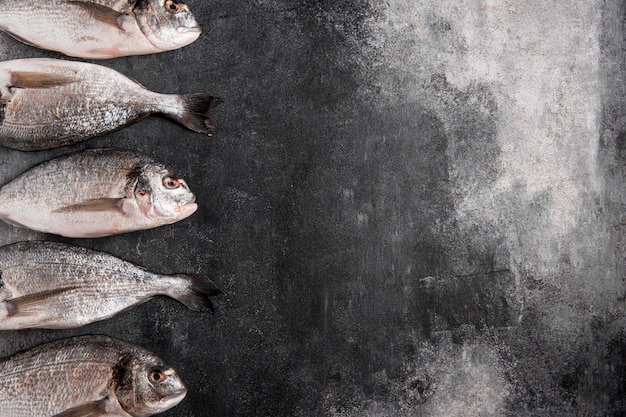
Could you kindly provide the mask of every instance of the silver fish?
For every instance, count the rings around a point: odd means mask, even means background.
[[[147,417],[167,410],[179,404],[186,395],[187,389],[175,371],[149,350],[124,341],[101,335],[88,335],[54,341],[15,355],[0,363],[0,416],[8,417]]]
[[[143,268],[105,253],[65,244],[52,242],[27,241],[0,247],[0,330],[16,330],[26,328],[46,328],[51,329],[74,328],[111,317],[121,311],[144,302],[157,295],[173,297],[194,311],[213,310],[210,297],[221,293],[209,279],[185,274],[165,275],[150,272]]]
[[[164,165],[146,156],[122,149],[107,148],[89,150],[59,157],[42,163],[32,168],[0,188],[0,219],[14,225],[68,237],[99,237],[152,228],[176,222],[188,217],[196,211],[195,197],[183,179],[178,178]]]
[[[0,0],[0,29],[23,42],[40,48],[59,52],[69,56],[93,59],[105,59],[123,56],[149,54],[178,49],[195,41],[201,35],[201,29],[186,4],[179,0]]]
[[[209,94],[162,94],[151,91],[114,70],[100,65],[52,59],[31,58],[0,62],[0,145],[17,150],[30,151],[49,149],[73,144],[120,128],[152,114],[161,114],[182,124],[193,131],[211,135],[214,126],[208,118],[209,109],[214,107],[222,101]]]

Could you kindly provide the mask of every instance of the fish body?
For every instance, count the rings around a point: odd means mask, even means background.
[[[180,48],[193,42],[201,35],[201,30],[187,5],[181,0],[138,0],[134,1],[110,0],[1,0],[0,30],[8,33],[20,41],[40,48],[59,52],[69,56],[92,59],[105,59],[131,55],[151,54]]]
[[[35,166],[0,188],[0,219],[14,225],[68,237],[99,237],[152,228],[179,221],[193,214],[197,209],[194,196],[183,179],[177,178],[168,167],[144,155],[121,149],[107,148],[88,150],[55,158]]]
[[[108,318],[123,310],[144,302],[157,295],[169,296],[183,303],[193,310],[214,310],[209,297],[221,293],[211,281],[205,278],[185,274],[167,275],[153,273],[143,268],[105,253],[76,246],[53,242],[26,241],[0,247],[0,330],[16,330],[26,328],[47,328],[51,329],[74,328]]]
[[[146,417],[168,410],[182,401],[187,391],[184,384],[174,370],[153,353],[139,346],[106,336],[88,335],[54,341],[15,355],[0,363],[0,416],[9,417]]]
[[[45,58],[31,58],[0,62],[0,145],[23,151],[45,150],[73,144],[120,128],[153,114],[160,114],[170,118],[197,132],[208,134],[212,132],[213,126],[208,117],[209,109],[222,102],[209,94],[162,94],[151,91],[114,70],[100,65]]]

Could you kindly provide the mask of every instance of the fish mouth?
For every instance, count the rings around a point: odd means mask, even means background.
[[[197,34],[199,35],[202,31],[202,30],[200,26],[196,26],[192,27],[180,27],[175,30],[180,33],[186,33]]]
[[[175,209],[176,213],[182,214],[183,215],[188,216],[194,213],[198,208],[198,205],[193,201],[191,201],[177,206]]]
[[[185,397],[187,393],[187,389],[183,388],[179,392],[163,397],[160,402],[162,405],[164,409],[168,409],[180,403]]]

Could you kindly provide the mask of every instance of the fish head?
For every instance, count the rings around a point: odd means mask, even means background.
[[[118,373],[120,377],[115,391],[118,402],[127,413],[135,417],[146,417],[163,412],[179,404],[186,397],[187,390],[184,384],[174,369],[166,365],[157,357],[145,354],[129,360],[122,365],[122,371]]]
[[[144,166],[135,187],[134,196],[140,211],[154,224],[167,224],[176,222],[192,215],[197,209],[195,197],[184,180],[175,176],[170,169],[159,163],[155,163]]]
[[[183,47],[195,41],[201,35],[201,29],[187,5],[181,0],[138,0],[133,10],[138,24],[142,32],[148,41],[156,48],[162,51],[167,51]]]

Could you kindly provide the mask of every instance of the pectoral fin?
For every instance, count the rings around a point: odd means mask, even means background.
[[[6,32],[8,34],[15,39],[27,45],[35,47],[37,46],[33,43],[15,34]]]
[[[54,416],[52,417],[100,417],[117,415],[119,414],[113,414],[112,410],[108,410],[112,404],[106,404],[113,402],[108,398],[104,398],[104,399],[82,405],[68,410]],[[125,413],[123,413],[118,415],[129,415]],[[118,406],[113,408],[119,408]]]
[[[26,228],[25,226],[18,222],[14,220],[9,216],[7,215],[0,215],[0,219],[9,224],[16,227]]]
[[[120,56],[120,49],[115,47],[111,47],[109,48],[97,48],[91,49],[87,52],[90,54],[104,59],[112,58],[115,58]]]
[[[94,199],[57,209],[52,212],[56,213],[83,212],[100,212],[111,211],[123,213],[123,205],[122,207],[123,198],[103,198],[99,199]]]
[[[20,88],[48,88],[65,85],[75,82],[75,78],[55,74],[35,72],[25,71],[11,71],[10,86]]]
[[[122,13],[109,7],[96,3],[86,1],[74,0],[70,0],[69,2],[84,9],[95,19],[115,27],[121,30],[124,30],[122,26],[122,19],[125,13]]]
[[[41,311],[46,309],[46,306],[49,299],[62,293],[76,289],[76,287],[66,287],[33,294],[4,301],[7,312],[7,317],[16,318],[24,318],[38,315]]]

